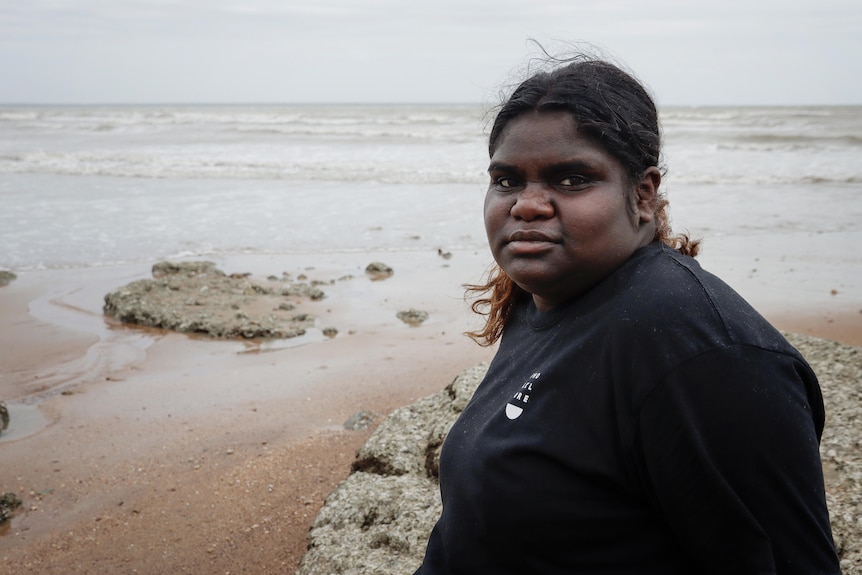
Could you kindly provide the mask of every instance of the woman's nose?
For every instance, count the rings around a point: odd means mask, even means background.
[[[514,204],[510,210],[510,216],[528,221],[536,219],[553,217],[554,212],[554,208],[551,197],[551,192],[543,182],[526,182],[524,189],[517,194]]]

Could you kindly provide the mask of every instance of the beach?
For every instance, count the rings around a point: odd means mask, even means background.
[[[333,287],[316,311],[338,328],[340,334],[331,340],[312,333],[304,343],[284,341],[285,347],[267,348],[248,343],[216,341],[136,328],[113,327],[94,333],[89,328],[100,321],[101,292],[135,275],[137,270],[64,271],[47,278],[20,277],[2,293],[4,334],[3,365],[13,368],[16,378],[4,377],[4,385],[29,390],[22,406],[9,401],[13,424],[0,447],[4,464],[0,470],[1,490],[18,492],[25,504],[0,538],[0,555],[5,569],[31,573],[188,572],[290,572],[301,557],[309,524],[331,488],[347,475],[352,457],[369,430],[347,431],[342,424],[358,411],[381,415],[444,386],[462,370],[488,357],[490,352],[467,341],[460,333],[472,327],[457,279],[470,255],[385,254],[396,273],[385,281],[372,282],[363,275],[367,254],[346,257],[306,256],[289,261],[225,262],[227,270],[247,262],[244,271],[262,265],[277,273],[296,265],[317,278],[354,273],[355,277]],[[426,309],[431,316],[421,327],[412,328],[395,317],[401,307]],[[16,440],[15,418],[36,419],[35,409],[48,426]],[[27,312],[28,305],[43,306],[38,319]],[[55,311],[63,325],[52,325]],[[431,282],[444,289],[426,289]]]
[[[454,251],[447,260],[434,251],[238,256],[217,262],[225,272],[249,272],[257,276],[299,270],[323,283],[327,298],[309,304],[322,325],[336,326],[339,335],[329,339],[314,330],[296,341],[260,342],[222,341],[118,324],[100,314],[103,294],[150,273],[147,266],[137,265],[24,273],[1,292],[3,386],[15,424],[1,442],[0,490],[17,492],[24,504],[0,535],[0,560],[4,571],[20,573],[292,573],[304,553],[306,532],[329,491],[349,474],[351,461],[371,430],[347,430],[343,424],[358,411],[381,416],[445,386],[461,371],[491,357],[494,350],[480,347],[461,334],[479,325],[462,296],[462,283],[479,281],[489,259],[481,250]],[[765,245],[757,255],[729,251],[735,242],[724,240],[722,256],[703,257],[781,328],[862,346],[860,290],[840,271],[802,255],[824,249],[790,234],[781,243],[797,240],[795,261]],[[362,272],[369,261],[384,261],[395,270],[389,279],[374,282]],[[407,307],[428,311],[429,319],[418,327],[407,326],[395,314]],[[803,272],[808,281],[788,281],[789,268]]]
[[[0,290],[0,398],[10,406],[11,426],[0,435],[0,493],[13,492],[24,501],[12,520],[0,525],[0,573],[64,574],[165,573],[293,573],[305,550],[307,531],[328,493],[348,475],[355,453],[386,413],[445,388],[460,372],[494,355],[462,334],[481,325],[464,298],[463,284],[480,282],[491,261],[481,224],[486,163],[482,111],[476,106],[241,106],[0,107],[0,267],[18,277]],[[859,108],[743,108],[676,108],[663,112],[668,170],[663,186],[669,194],[674,228],[704,239],[699,262],[730,284],[780,329],[862,346],[862,219]],[[210,260],[227,274],[305,277],[326,292],[322,300],[305,302],[295,311],[313,315],[315,325],[299,338],[267,340],[220,340],[122,324],[102,312],[105,294],[149,276],[153,263]],[[384,262],[395,272],[377,282],[364,273],[371,262]],[[428,319],[416,327],[399,320],[398,311],[427,311]],[[371,428],[347,429],[344,423],[360,412],[373,416]]]

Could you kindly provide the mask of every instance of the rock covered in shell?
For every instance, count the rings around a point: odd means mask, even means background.
[[[826,421],[820,447],[826,487],[827,499],[835,544],[839,553],[843,575],[862,575],[862,348],[847,346],[828,340],[793,334],[785,334],[788,339],[806,358],[818,377],[822,390],[826,412]]]
[[[436,480],[439,461],[439,450],[444,438],[487,370],[487,365],[481,364],[462,373],[449,385],[439,392],[395,411],[382,422],[359,451],[350,476],[331,493],[311,529],[308,550],[296,575],[379,575],[412,573],[422,561],[429,532],[441,511],[439,489]]]
[[[191,262],[158,262],[152,269],[153,278],[135,281],[105,296],[104,313],[123,322],[189,333],[199,333],[219,338],[287,338],[303,335],[315,322],[313,314],[294,312],[295,305],[303,300],[320,300],[326,296],[317,286],[297,282],[288,283],[275,279],[258,282],[252,281],[247,274],[227,274],[216,268],[214,261]]]

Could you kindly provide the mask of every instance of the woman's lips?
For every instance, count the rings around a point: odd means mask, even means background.
[[[518,254],[536,254],[547,250],[559,242],[556,237],[540,231],[532,230],[518,230],[509,235],[507,242],[507,246],[509,250]]]
[[[537,230],[519,230],[510,234],[509,238],[509,242],[521,241],[532,242],[544,242],[557,243],[556,237]]]

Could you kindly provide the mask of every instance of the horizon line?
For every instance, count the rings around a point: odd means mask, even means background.
[[[345,101],[341,102],[327,101],[322,102],[304,101],[289,102],[285,101],[220,101],[216,102],[188,101],[111,102],[0,102],[0,107],[124,107],[141,106],[145,107],[166,106],[283,106],[321,106],[325,107],[348,106],[493,106],[498,105],[479,102],[459,101],[372,101],[355,102]],[[757,103],[753,104],[729,103],[686,104],[680,103],[656,103],[658,108],[730,108],[821,107],[861,107],[862,103],[849,103]]]

